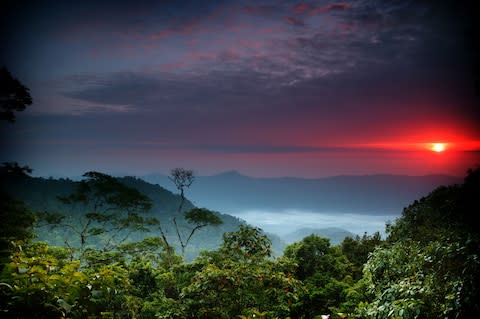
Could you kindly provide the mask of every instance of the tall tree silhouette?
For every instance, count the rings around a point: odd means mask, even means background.
[[[173,221],[178,240],[181,247],[182,257],[184,257],[186,248],[192,237],[197,230],[209,226],[218,226],[224,222],[213,212],[204,208],[195,208],[185,212],[182,211],[186,199],[185,196],[185,189],[191,186],[195,179],[193,171],[182,168],[176,168],[171,170],[170,176],[168,177],[176,186],[180,193],[180,202],[177,213],[184,215],[185,220],[194,227],[190,229],[190,230],[188,235],[182,236],[179,225],[177,222],[176,216],[173,217]]]
[[[13,77],[6,67],[2,67],[0,70],[0,120],[5,120],[11,123],[15,122],[16,118],[14,112],[24,111],[27,105],[32,105],[32,99],[28,88],[21,83],[20,81]]]

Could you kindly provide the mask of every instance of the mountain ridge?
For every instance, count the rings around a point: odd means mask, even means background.
[[[197,178],[207,178],[225,176],[235,176],[247,178],[251,179],[270,180],[286,179],[295,180],[318,180],[335,179],[345,177],[351,178],[360,177],[370,177],[381,176],[398,177],[441,177],[457,179],[463,180],[464,177],[450,174],[437,173],[423,174],[414,175],[406,174],[381,173],[363,174],[343,174],[331,175],[319,177],[313,177],[291,176],[288,175],[284,176],[254,176],[246,174],[234,169],[222,171],[218,173],[202,175],[196,175]],[[150,172],[152,173],[134,175],[140,177],[162,176],[166,178],[169,176],[163,173],[157,172]],[[119,174],[125,176],[129,176],[129,174]]]
[[[242,174],[237,171],[227,171],[219,174],[204,176],[197,176],[193,186],[187,190],[189,198],[195,203],[235,215],[248,210],[282,210],[295,209],[309,211],[323,211],[380,215],[399,215],[405,207],[415,200],[424,196],[438,186],[461,183],[463,178],[446,174],[410,175],[387,174],[351,175],[339,175],[319,178],[285,177],[250,177]],[[140,177],[149,182],[155,183],[172,190],[174,186],[165,174],[149,174]]]

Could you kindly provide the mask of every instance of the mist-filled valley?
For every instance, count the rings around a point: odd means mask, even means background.
[[[257,178],[246,176],[234,171],[210,176],[195,176],[195,181],[184,191],[190,205],[208,208],[229,217],[261,228],[276,238],[276,242],[280,243],[279,249],[292,242],[292,238],[299,239],[295,232],[323,234],[337,244],[345,237],[379,232],[384,238],[386,224],[392,222],[400,216],[404,207],[408,206],[411,202],[428,194],[435,187],[460,183],[461,177],[445,175],[410,176],[404,175],[379,175],[337,176],[313,179],[299,178]],[[114,175],[132,185],[132,181],[137,180],[137,186],[143,185],[151,192],[165,193],[169,191],[174,194],[178,191],[167,175],[151,174],[133,178],[118,174]],[[162,210],[160,203],[154,207],[155,214],[161,214]],[[164,209],[164,213],[174,211],[173,206],[169,204]],[[82,180],[80,175],[67,178],[72,181]]]
[[[249,211],[243,211],[234,215],[252,225],[256,225],[268,232],[279,235],[283,240],[288,241],[287,237],[296,231],[301,230],[309,230],[313,232],[315,230],[333,231],[336,229],[350,235],[361,235],[365,232],[371,234],[379,231],[384,237],[385,233],[385,225],[399,217],[401,215],[376,215],[356,214],[328,213],[301,211],[289,210],[291,211],[270,211],[253,210]]]
[[[400,216],[404,208],[416,199],[426,195],[437,186],[461,183],[462,177],[443,175],[414,176],[398,175],[381,175],[337,176],[313,179],[299,178],[253,178],[233,171],[210,176],[197,176],[195,183],[185,191],[192,203],[238,217],[269,232],[279,235],[284,241],[289,242],[289,236],[296,231],[307,228],[314,232],[319,230],[329,234],[335,233],[334,228],[338,229],[336,236],[337,240],[349,232],[354,235],[371,234],[378,232],[385,236],[385,226]],[[166,175],[150,174],[141,177],[147,181],[157,184],[174,192],[175,188]]]

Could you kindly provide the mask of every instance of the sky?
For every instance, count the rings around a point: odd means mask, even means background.
[[[473,27],[479,24],[472,1],[384,1],[370,0],[324,1],[245,0],[179,1],[6,1],[1,11],[0,62],[29,89],[34,103],[18,115],[16,124],[1,123],[1,162],[14,161],[31,167],[38,176],[75,176],[91,170],[140,176],[153,172],[166,173],[177,166],[192,169],[197,175],[209,175],[234,170],[250,176],[294,176],[311,178],[338,175],[395,174],[421,175],[438,173],[463,176],[467,170],[480,164],[479,87],[478,45]],[[434,152],[432,143],[444,143],[445,151]]]

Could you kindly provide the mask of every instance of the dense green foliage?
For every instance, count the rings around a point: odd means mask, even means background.
[[[311,235],[306,237],[301,241],[288,246],[285,251],[285,256],[296,262],[298,266],[295,272],[295,277],[303,281],[306,288],[294,312],[295,317],[304,318],[313,318],[315,315],[331,313],[334,307],[342,303],[345,299],[343,291],[353,283],[350,273],[351,264],[339,248],[335,246],[331,246],[329,240],[315,235]]]
[[[44,243],[34,243],[24,246],[17,244],[1,276],[1,308],[6,318],[27,318],[36,313],[36,318],[85,318],[89,316],[99,318],[231,318],[239,314],[247,316],[259,314],[267,318],[285,317],[290,313],[292,305],[298,300],[298,294],[302,287],[301,282],[293,277],[294,264],[290,261],[281,259],[275,260],[267,259],[265,253],[269,251],[269,241],[265,236],[259,235],[247,242],[241,240],[259,229],[244,226],[237,232],[226,234],[224,244],[218,250],[206,253],[195,261],[186,265],[178,258],[174,264],[163,262],[162,254],[157,258],[150,258],[147,247],[135,253],[129,259],[119,256],[115,259],[91,260],[84,265],[78,260],[70,260],[66,249],[51,247]],[[240,248],[233,251],[229,249],[232,245]]]
[[[427,196],[405,208],[401,218],[387,227],[388,235],[386,246],[377,247],[366,263],[362,281],[366,292],[366,300],[357,309],[357,317],[390,318],[474,318],[480,315],[479,293],[477,284],[480,280],[480,245],[478,213],[480,212],[480,169],[469,171],[463,184],[438,187]]]
[[[0,278],[0,310],[2,318],[318,318],[328,315],[332,318],[475,318],[480,314],[478,288],[480,270],[478,222],[476,216],[480,210],[480,170],[469,171],[463,184],[442,186],[405,208],[400,218],[387,226],[387,238],[383,241],[378,233],[347,238],[339,245],[332,245],[328,239],[312,234],[286,247],[283,256],[273,256],[271,241],[259,228],[239,223],[234,230],[224,231],[220,245],[204,251],[196,258],[187,262],[172,250],[156,228],[159,224],[150,219],[151,197],[140,188],[131,189],[123,180],[96,173],[87,174],[85,181],[59,193],[67,208],[76,203],[84,206],[81,210],[73,209],[80,222],[71,227],[89,226],[76,233],[77,245],[40,242],[31,236],[40,229],[32,226],[35,222],[63,224],[64,218],[55,215],[33,214],[30,207],[5,192],[2,196],[2,220],[12,228],[2,232],[3,257]],[[202,225],[206,222],[218,226],[220,216],[204,209],[186,206],[182,223],[186,226]],[[115,230],[130,235],[128,240],[108,240]],[[136,179],[128,179],[130,183],[146,186]],[[12,214],[23,217],[17,224]],[[178,209],[178,201],[171,206],[173,210]],[[146,230],[142,237],[133,234]],[[167,240],[176,239],[174,232]],[[39,216],[51,216],[40,221]],[[191,227],[184,235],[192,233]]]
[[[355,238],[351,237],[346,237],[342,242],[340,246],[343,253],[352,264],[351,273],[354,279],[357,280],[362,277],[363,267],[367,261],[370,253],[382,242],[381,236],[379,232],[377,232],[370,236],[366,233],[361,237],[357,235]]]
[[[10,193],[6,191],[8,189],[7,185],[3,185],[0,188],[0,223],[1,227],[0,242],[0,261],[3,266],[11,252],[11,247],[10,243],[17,240],[25,241],[34,237],[32,230],[35,220],[34,214],[29,210],[23,202],[13,197]],[[3,167],[0,167],[0,180],[7,180],[7,176],[12,176],[18,179],[22,179],[29,178],[27,174],[31,172],[30,168],[26,166],[22,167],[15,163],[3,163]]]
[[[34,236],[30,229],[34,222],[34,216],[25,206],[22,202],[15,199],[10,195],[4,191],[0,189],[0,223],[2,226],[2,233],[0,237],[0,259],[3,265],[10,254],[10,242],[17,240],[26,240]]]

